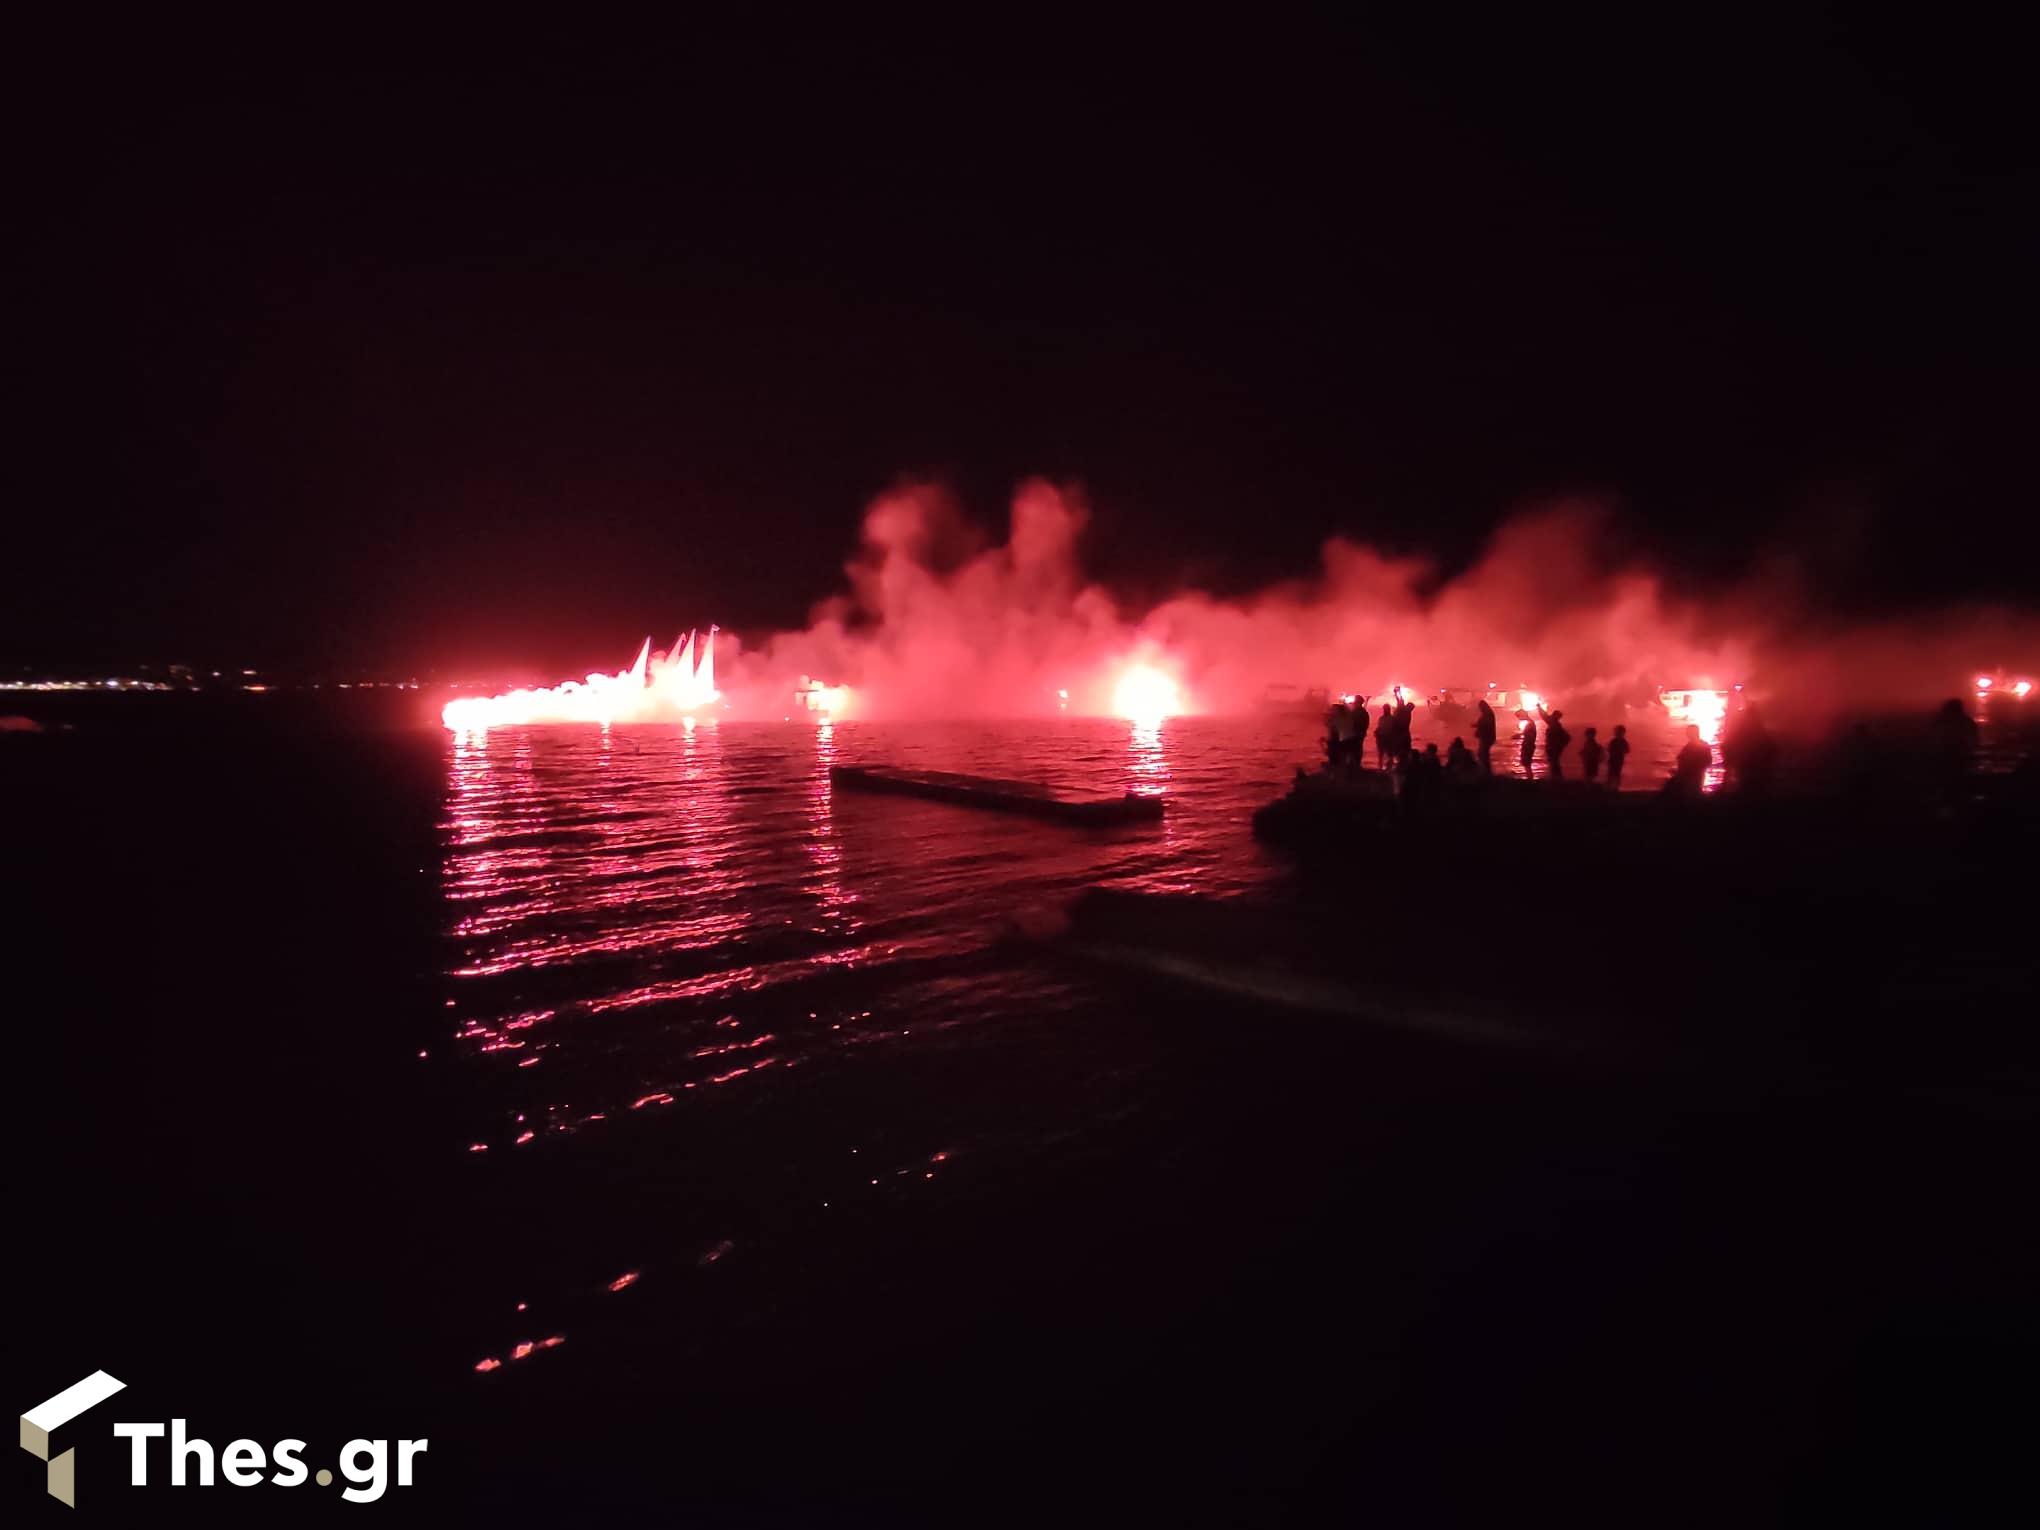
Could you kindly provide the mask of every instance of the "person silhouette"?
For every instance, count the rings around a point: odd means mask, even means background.
[[[1432,742],[1421,752],[1406,751],[1402,785],[1402,801],[1405,807],[1414,810],[1423,810],[1435,802],[1444,785],[1444,772],[1436,744]]]
[[[1714,763],[1714,749],[1702,739],[1698,725],[1687,725],[1686,742],[1675,758],[1674,771],[1665,788],[1670,792],[1680,796],[1698,797],[1703,790],[1707,772]]]
[[[1519,735],[1519,762],[1523,776],[1527,778],[1532,776],[1538,733],[1536,723],[1531,720],[1528,713],[1519,709],[1516,715],[1522,725]]]
[[[1497,737],[1497,721],[1493,710],[1486,698],[1477,700],[1474,729],[1478,755],[1478,766],[1484,772],[1492,774],[1491,754]]]
[[[1739,789],[1750,792],[1763,792],[1769,788],[1775,776],[1778,754],[1778,743],[1766,726],[1754,702],[1748,702],[1736,716],[1733,734],[1735,745],[1732,759],[1729,738],[1726,734],[1721,743],[1721,757],[1725,772],[1730,770]]]
[[[1606,753],[1597,736],[1597,728],[1590,725],[1584,729],[1581,760],[1584,778],[1590,783],[1598,780],[1602,763]]]
[[[1607,779],[1610,790],[1619,790],[1625,765],[1631,746],[1627,738],[1626,725],[1617,724],[1613,729],[1607,752]]]
[[[1571,738],[1570,732],[1562,725],[1562,710],[1554,709],[1547,713],[1540,703],[1537,709],[1539,718],[1545,722],[1545,754],[1548,775],[1552,779],[1563,779],[1563,757]]]
[[[1958,777],[1969,771],[1979,739],[1979,728],[1959,698],[1948,698],[1934,716],[1934,736],[1937,756],[1945,773]]]
[[[1400,687],[1396,687],[1394,692],[1396,699],[1395,716],[1396,734],[1395,743],[1397,756],[1400,763],[1408,765],[1413,745],[1412,734],[1416,703],[1404,695]]]

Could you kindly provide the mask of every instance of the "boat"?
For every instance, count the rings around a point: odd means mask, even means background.
[[[1305,859],[1348,863],[1362,846],[1382,843],[1382,835],[1412,834],[1427,842],[1442,842],[1462,834],[1476,841],[1498,831],[1519,834],[1548,826],[1569,833],[1612,816],[1630,816],[1654,799],[1655,793],[1615,793],[1583,780],[1534,782],[1510,777],[1484,777],[1476,786],[1444,792],[1422,812],[1412,814],[1401,797],[1399,777],[1388,771],[1363,771],[1346,777],[1299,770],[1287,794],[1256,809],[1251,824],[1256,839]]]
[[[1731,688],[1689,685],[1672,687],[1660,687],[1657,693],[1657,701],[1673,716],[1698,710],[1726,711],[1742,689],[1740,685]]]
[[[915,796],[993,811],[1014,813],[1083,825],[1102,825],[1154,821],[1164,816],[1163,798],[1129,792],[1119,796],[1069,796],[1040,783],[882,765],[835,765],[830,770],[831,785],[844,790]]]
[[[1545,693],[1526,687],[1505,688],[1491,687],[1483,695],[1498,716],[1529,716],[1545,703]]]
[[[1305,688],[1290,684],[1272,684],[1266,687],[1256,703],[1255,711],[1265,715],[1323,717],[1334,699],[1323,687]]]
[[[1457,726],[1471,722],[1475,714],[1475,704],[1483,695],[1482,691],[1473,687],[1452,686],[1442,688],[1433,694],[1429,702],[1433,721],[1440,726]]]
[[[1675,687],[1661,687],[1656,698],[1668,720],[1676,726],[1694,725],[1700,728],[1703,736],[1710,742],[1717,742],[1728,717],[1743,710],[1745,700],[1741,684],[1730,688],[1683,685]]]
[[[849,696],[848,687],[828,684],[820,680],[803,675],[793,693],[793,704],[796,709],[812,716],[832,718],[844,710]]]

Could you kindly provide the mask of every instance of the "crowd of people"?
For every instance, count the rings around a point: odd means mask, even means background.
[[[1366,769],[1366,746],[1372,734],[1377,769],[1391,775],[1398,795],[1413,805],[1475,789],[1498,772],[1493,758],[1501,723],[1487,699],[1473,702],[1470,737],[1454,736],[1442,752],[1436,742],[1417,747],[1411,734],[1418,703],[1399,688],[1373,713],[1367,696],[1351,695],[1333,703],[1326,716],[1325,752],[1330,775],[1351,779]],[[1746,797],[1769,793],[1777,782],[1782,747],[1755,703],[1747,701],[1722,717],[1718,746],[1696,725],[1689,725],[1659,790],[1671,798],[1699,798],[1719,765],[1719,781]],[[1564,781],[1575,772],[1588,785],[1621,791],[1632,750],[1627,725],[1614,725],[1605,741],[1595,725],[1583,728],[1576,756],[1563,709],[1534,704],[1517,712],[1517,778]],[[1936,790],[1950,795],[1966,792],[1979,743],[1978,724],[1960,699],[1949,699],[1933,714],[1923,757]],[[1890,788],[1891,755],[1873,745],[1867,725],[1858,722],[1840,753],[1845,788],[1860,793]]]
[[[1373,731],[1376,767],[1396,774],[1398,792],[1414,792],[1419,801],[1435,788],[1472,786],[1496,774],[1493,755],[1500,722],[1486,699],[1473,703],[1473,744],[1457,735],[1440,755],[1437,744],[1417,748],[1411,737],[1417,702],[1398,689],[1375,717],[1365,696],[1347,696],[1326,713],[1326,764],[1332,775],[1354,775],[1367,766],[1367,736]],[[1662,790],[1670,796],[1700,796],[1716,764],[1723,768],[1720,779],[1743,794],[1763,794],[1776,784],[1781,747],[1755,702],[1746,702],[1722,718],[1719,748],[1690,723]],[[1520,777],[1562,781],[1571,775],[1573,736],[1562,709],[1538,705],[1516,712],[1516,757]],[[1947,700],[1934,714],[1928,737],[1928,761],[1946,788],[1955,789],[1969,776],[1978,749],[1977,721],[1959,700]],[[1620,790],[1630,755],[1630,729],[1617,723],[1604,742],[1598,728],[1582,728],[1577,759],[1579,778]],[[1843,755],[1872,770],[1877,760],[1863,724],[1856,724],[1852,746]],[[1535,768],[1541,750],[1545,767]]]
[[[1335,701],[1327,713],[1325,745],[1328,769],[1335,775],[1350,775],[1365,769],[1367,738],[1372,731],[1378,769],[1400,775],[1402,791],[1422,797],[1435,788],[1472,785],[1494,774],[1493,754],[1499,731],[1498,718],[1486,698],[1475,701],[1471,748],[1463,736],[1453,738],[1442,756],[1435,742],[1416,750],[1411,734],[1417,704],[1398,687],[1376,717],[1369,710],[1370,698],[1359,694]],[[1780,750],[1752,702],[1726,718],[1720,742],[1720,761],[1726,778],[1745,790],[1763,790],[1774,780]],[[1540,702],[1533,710],[1518,710],[1518,761],[1522,777],[1533,777],[1541,741],[1546,780],[1566,780],[1572,735],[1559,708],[1546,709]],[[1604,743],[1595,725],[1584,728],[1577,762],[1585,782],[1621,790],[1631,746],[1626,725],[1618,724]],[[1716,760],[1716,752],[1697,726],[1690,725],[1663,790],[1674,795],[1699,795]]]

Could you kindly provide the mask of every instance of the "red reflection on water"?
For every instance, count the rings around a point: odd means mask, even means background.
[[[698,1059],[727,1054],[731,1052],[753,1049],[769,1043],[775,1039],[773,1034],[767,1033],[746,1041],[733,1042],[699,1049],[691,1053],[691,1057]]]
[[[620,1292],[635,1284],[640,1277],[640,1271],[629,1271],[608,1283],[607,1289],[612,1292]]]
[[[462,946],[452,977],[485,977],[641,952],[712,948],[745,930],[748,920],[735,867],[740,826],[719,731],[712,725],[688,729],[635,731],[623,739],[523,729],[454,737],[450,756],[445,891],[459,915],[451,932]]]
[[[1004,868],[1062,891],[1072,877],[1103,873],[1131,885],[1209,888],[1215,825],[1245,841],[1246,813],[1205,807],[1208,761],[1239,762],[1234,740],[1201,723],[1060,719],[1051,733],[995,725],[890,731],[888,725],[827,721],[795,729],[704,724],[693,729],[504,729],[449,738],[442,838],[449,1015],[462,1052],[508,1095],[501,1118],[528,1110],[532,1133],[570,1131],[678,1100],[689,1088],[744,1088],[754,1074],[799,1066],[817,1050],[881,1045],[908,1032],[855,1008],[871,984],[983,938],[1010,889]],[[1045,777],[1076,791],[1180,792],[1193,771],[1199,788],[1180,818],[1124,838],[1056,837],[955,813],[859,803],[838,814],[828,771],[840,757],[916,756],[932,767]],[[963,1023],[1005,979],[935,977],[916,991],[917,1014],[933,1003]],[[795,998],[819,977],[828,1000]]]
[[[619,1094],[575,1103],[548,1098],[542,1120],[554,1131],[597,1122],[626,1103],[635,1110],[672,1104],[682,1088],[729,1083],[784,1061],[775,1056],[694,1079],[635,1070],[636,1098],[599,1080],[615,1044],[587,1026],[592,1017],[649,1006],[682,1006],[755,992],[807,974],[818,963],[851,965],[900,954],[899,941],[882,948],[843,947],[839,937],[855,929],[855,897],[846,890],[828,770],[835,757],[837,725],[826,721],[802,733],[813,767],[785,756],[782,740],[725,734],[719,726],[604,732],[531,728],[458,735],[449,742],[443,883],[450,911],[448,977],[463,984],[458,1037],[477,1059],[508,1054],[517,1069],[530,1069],[545,1050],[553,1089],[615,1088]],[[776,1041],[767,1033],[693,1048],[684,1054],[699,1063],[757,1053]],[[826,950],[773,951],[790,926],[834,939]],[[775,833],[799,846],[804,871],[789,879],[783,852],[761,848]],[[816,912],[809,919],[786,918],[784,897],[796,888]],[[510,983],[546,972],[540,992]],[[533,1007],[541,992],[570,996]],[[514,1143],[535,1141],[536,1125]]]
[[[754,1064],[738,1068],[710,1078],[706,1082],[719,1085],[749,1074],[761,1071],[774,1065],[777,1059],[768,1057]]]
[[[1134,720],[1129,727],[1128,790],[1143,795],[1160,795],[1165,793],[1170,777],[1169,761],[1164,746],[1165,719]]]
[[[741,966],[699,977],[651,984],[623,992],[584,1000],[583,1009],[592,1014],[695,999],[702,999],[760,990],[810,974],[818,966],[855,965],[938,948],[941,942],[932,937],[913,942],[891,941],[816,953],[781,962]]]
[[[855,929],[852,914],[855,899],[846,892],[842,880],[842,855],[834,824],[831,768],[836,762],[835,722],[826,718],[814,728],[814,766],[806,794],[807,825],[800,840],[812,868],[812,882],[818,895],[825,923],[840,923],[846,930]]]

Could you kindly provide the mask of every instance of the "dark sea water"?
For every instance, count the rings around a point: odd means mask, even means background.
[[[1068,974],[996,949],[1015,922],[1095,886],[1231,897],[1280,884],[1284,861],[1254,842],[1249,819],[1318,748],[1312,719],[1180,719],[1149,725],[1102,719],[956,724],[823,723],[524,727],[448,738],[440,868],[446,902],[445,1001],[455,1049],[497,1111],[477,1125],[476,1151],[561,1148],[560,1139],[644,1110],[686,1109],[690,1089],[771,1094],[779,1077],[920,1034],[959,1033],[1077,1001]],[[1092,832],[923,801],[835,793],[829,766],[877,762],[1043,781],[1076,796],[1138,792],[1166,798],[1161,822]],[[1677,730],[1641,723],[1633,788],[1662,781]]]
[[[1994,1400],[2036,1357],[2024,1208],[2033,1100],[2031,1058],[1936,1066],[1954,1019],[2017,1011],[2029,967],[1971,989],[1887,942],[1876,958],[1784,976],[1800,926],[1724,953],[1644,914],[1598,928],[1672,944],[1656,977],[1615,988],[1591,945],[1511,948],[1526,884],[1508,849],[1345,914],[1354,965],[1389,964],[1411,921],[1457,921],[1490,964],[1500,1001],[1525,981],[1636,1015],[1771,1002],[1783,1027],[1813,1009],[1916,1041],[1922,1068],[1653,1074],[1204,1000],[1056,960],[1012,931],[1092,885],[1283,902],[1291,868],[1252,839],[1247,820],[1317,749],[1313,720],[513,729],[460,738],[357,703],[90,718],[6,753],[19,882],[36,894],[12,972],[21,1077],[22,1217],[63,1234],[68,1274],[30,1288],[50,1329],[19,1341],[57,1367],[81,1327],[132,1368],[336,1410],[336,1429],[433,1435],[428,1507],[458,1522],[633,1510],[693,1523],[1316,1523],[1373,1512],[1406,1523],[1525,1501],[1675,1518],[1698,1497],[1815,1507],[1841,1496],[1933,1505],[2010,1461],[2028,1414]],[[1089,831],[829,788],[829,765],[882,761],[1165,795],[1161,824]],[[1960,945],[1930,905],[1888,920],[1928,951]],[[2020,921],[2008,913],[1967,938],[2000,958]],[[1651,786],[1670,735],[1638,748],[1631,783]],[[24,1009],[30,974],[53,979],[49,1001]],[[1640,910],[1679,887],[1631,889]]]
[[[1291,750],[1190,722],[1140,730],[1123,723],[1074,721],[1050,727],[712,724],[696,728],[518,729],[449,742],[443,851],[449,1006],[478,1068],[516,1064],[515,1100],[555,1112],[554,1129],[693,1087],[771,1087],[765,1074],[880,1043],[918,1016],[924,1028],[967,1026],[1057,993],[1039,974],[975,961],[1029,905],[1053,904],[1094,883],[1227,894],[1267,881],[1274,869],[1247,831],[1252,806],[1280,791]],[[827,772],[837,762],[883,761],[1041,778],[1080,792],[1136,790],[1164,793],[1176,810],[1159,823],[1092,833],[915,800],[835,794]]]

